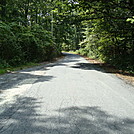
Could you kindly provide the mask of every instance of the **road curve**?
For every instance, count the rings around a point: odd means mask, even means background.
[[[134,134],[134,87],[126,83],[114,75],[109,73],[105,73],[102,69],[96,67],[92,64],[87,61],[83,58],[77,55],[71,54],[66,54],[65,58],[53,63],[16,72],[17,73],[8,74],[0,76],[0,87],[1,91],[0,96],[0,134]],[[4,100],[4,94],[6,97]]]

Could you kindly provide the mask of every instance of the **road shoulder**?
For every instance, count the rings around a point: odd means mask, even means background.
[[[114,74],[119,78],[125,81],[125,82],[134,86],[134,74],[130,74],[129,72],[124,72],[121,70],[116,69],[114,66],[104,63],[101,62],[101,61],[94,59],[84,56],[83,56],[86,60],[98,67],[103,69],[106,73],[110,73]]]

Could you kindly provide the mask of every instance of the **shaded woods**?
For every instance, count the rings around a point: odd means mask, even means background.
[[[10,66],[15,66],[20,64],[24,64],[28,62],[40,62],[45,60],[49,60],[61,54],[61,50],[77,50],[78,53],[84,55],[100,59],[105,62],[109,63],[125,71],[134,72],[134,17],[133,19],[134,12],[134,1],[132,0],[122,1],[124,0],[111,0],[107,1],[101,0],[88,0],[90,1],[82,0],[28,0],[9,0],[1,0],[0,5],[0,64],[0,68],[4,68]]]
[[[35,0],[9,0],[11,1],[6,0],[2,0],[1,2],[0,0],[0,68],[3,68],[25,64],[29,62],[40,62],[48,60],[50,60],[55,57],[61,54],[61,51],[59,46],[60,42],[56,42],[56,38],[53,33],[54,29],[52,32],[52,9],[54,8],[54,4],[53,2],[40,0],[41,1]]]
[[[133,21],[134,9],[134,1],[132,0],[122,1],[124,0],[111,0],[107,1],[101,0],[94,0],[96,1],[91,0],[88,2],[84,0],[81,0],[80,2],[82,10],[84,11],[82,17],[83,26],[85,30],[84,32],[85,36],[85,39],[79,44],[80,48],[80,49],[78,53],[95,58],[101,59],[103,61],[112,65],[116,66],[116,67],[125,71],[134,72],[134,25]]]

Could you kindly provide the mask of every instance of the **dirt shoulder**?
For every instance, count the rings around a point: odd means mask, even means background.
[[[130,74],[129,72],[124,72],[121,70],[119,70],[112,66],[108,64],[104,63],[103,63],[100,61],[95,59],[89,58],[84,56],[85,59],[89,61],[89,62],[94,64],[95,65],[104,69],[107,73],[110,73],[117,74],[115,75],[122,79],[126,81],[128,83],[134,85],[134,74]]]

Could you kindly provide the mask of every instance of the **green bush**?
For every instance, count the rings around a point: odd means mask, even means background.
[[[5,23],[0,22],[0,53],[1,51],[0,55],[0,59],[5,61],[7,63],[12,64],[10,65],[14,64],[18,64],[17,57],[20,57],[21,53],[21,49],[19,45],[18,43],[17,45],[17,41],[16,37],[11,29],[10,25]],[[15,61],[12,60],[15,59]]]
[[[13,66],[17,66],[21,64],[24,64],[28,62],[41,62],[47,60],[49,60],[57,56],[58,52],[56,48],[56,44],[53,42],[51,33],[45,30],[42,26],[38,25],[37,24],[30,27],[27,26],[27,27],[19,25],[16,23],[7,23],[0,22],[0,52],[1,50],[0,57],[1,61],[5,61],[0,63],[2,64],[1,65],[6,63],[9,65]]]

